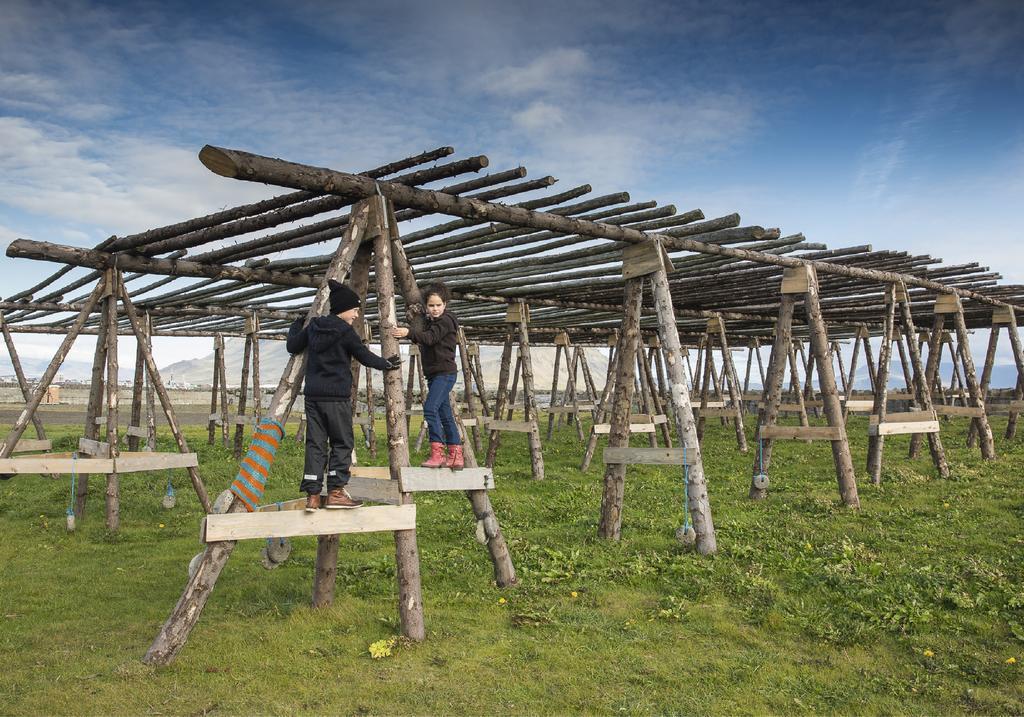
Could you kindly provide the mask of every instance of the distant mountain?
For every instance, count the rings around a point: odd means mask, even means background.
[[[174,363],[160,368],[161,376],[170,384],[212,385],[213,375],[213,352],[203,357]],[[260,377],[262,385],[270,387],[275,386],[283,372],[288,359],[288,355],[283,341],[265,341],[260,343]],[[538,347],[531,349],[531,359],[534,375],[535,391],[545,393],[551,389],[555,351],[554,347]],[[244,339],[226,339],[225,344],[225,356],[228,386],[236,386],[240,383],[244,343]],[[497,387],[500,369],[501,347],[493,346],[481,346],[481,365],[485,385],[489,391]],[[603,387],[607,369],[607,355],[598,348],[588,348],[586,352],[593,379],[598,391]],[[565,361],[561,361],[559,385],[563,389],[566,378]],[[381,373],[374,371],[372,375],[376,387],[381,388]],[[370,349],[379,354],[380,345],[371,345]],[[407,363],[403,368],[403,375],[407,370]],[[580,371],[579,381],[584,380]],[[458,385],[461,386],[461,371]]]
[[[66,360],[61,367],[57,376],[57,380],[90,381],[91,377],[92,366],[90,362]],[[50,363],[50,359],[24,358],[19,356],[23,370],[26,376],[31,379],[41,377]],[[14,376],[13,366],[5,349],[0,349],[0,376]],[[122,379],[131,378],[131,369],[126,374],[123,369],[120,373]]]

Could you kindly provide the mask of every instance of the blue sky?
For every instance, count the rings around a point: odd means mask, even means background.
[[[1009,281],[1024,282],[1024,250],[1015,236],[1024,189],[1024,3],[1014,0],[968,2],[464,2],[116,3],[4,0],[0,33],[0,244],[20,236],[90,247],[110,235],[131,233],[269,195],[274,191],[215,177],[200,166],[195,155],[206,142],[355,171],[448,143],[463,156],[485,152],[496,169],[524,163],[533,177],[555,174],[562,188],[589,181],[598,193],[627,189],[637,201],[652,198],[713,216],[739,211],[745,223],[781,228],[836,247],[855,244],[930,253],[951,262],[978,261],[1002,272]],[[0,278],[8,296],[51,272],[54,266],[2,258]],[[165,350],[175,358],[209,351],[170,341]],[[48,351],[46,338],[21,335],[18,342]]]

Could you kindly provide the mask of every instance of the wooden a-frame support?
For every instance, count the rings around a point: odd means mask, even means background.
[[[688,380],[683,366],[681,349],[667,271],[672,265],[659,241],[652,240],[628,248],[623,252],[624,304],[625,309],[616,356],[615,369],[616,377],[613,392],[608,450],[628,448],[630,431],[630,414],[634,385],[631,374],[639,346],[639,328],[644,278],[648,278],[651,284],[660,340],[664,347],[677,431],[688,468],[686,487],[687,501],[695,537],[694,547],[701,554],[712,554],[718,549],[690,396]],[[628,459],[620,459],[627,462],[606,462],[599,528],[599,536],[616,540],[620,538],[624,495],[624,481]]]
[[[910,341],[910,356],[914,370],[914,388],[912,404],[922,410],[889,414],[887,410],[889,373],[891,361],[892,345],[895,336],[896,311],[898,305],[903,336],[914,336],[915,332],[909,300],[905,286],[901,283],[887,285],[885,292],[885,311],[876,378],[868,445],[867,468],[871,482],[877,484],[881,481],[882,458],[885,436],[911,433],[916,429],[927,429],[930,450],[935,467],[941,477],[949,478],[949,470],[939,432],[939,425],[932,404],[931,392],[925,381],[919,352],[915,343]]]
[[[177,443],[179,454],[191,453],[176,420],[172,403],[162,381],[148,345],[146,328],[138,315],[125,287],[119,270],[109,268],[103,274],[86,300],[36,387],[0,449],[0,459],[8,458],[34,415],[53,379],[89,317],[102,300],[100,327],[94,359],[93,378],[87,414],[86,437],[94,441],[99,434],[97,423],[104,403],[106,404],[107,454],[112,470],[107,476],[105,495],[107,528],[111,530],[119,529],[119,481],[117,469],[117,459],[120,449],[118,430],[117,304],[119,299],[140,347],[151,384],[160,398],[167,422]],[[205,511],[210,505],[206,490],[196,466],[188,464],[187,468],[194,490]],[[80,519],[84,514],[88,483],[87,475],[79,475],[75,501],[75,516]]]
[[[1022,356],[1021,347],[1014,311],[1012,307],[1007,306],[996,309],[992,314],[989,345],[987,349],[980,387],[981,396],[983,401],[987,394],[994,366],[999,337],[1002,327],[1006,328],[1010,339],[1012,352],[1017,370],[1017,377],[1016,386],[1020,386],[1022,377],[1024,377],[1024,356]],[[973,448],[978,441],[980,420],[976,415],[972,420],[968,435],[968,446]],[[1008,424],[1007,437],[1012,437],[1012,433]],[[1016,412],[1013,412],[1014,431],[1016,422]]]
[[[707,417],[719,416],[731,421],[735,430],[737,446],[741,453],[746,453],[748,449],[743,422],[742,391],[729,346],[724,319],[720,316],[708,319],[704,342],[705,353],[704,372],[705,377],[701,389],[701,401],[697,426],[698,437],[702,438]],[[708,407],[708,379],[714,380],[714,371],[713,350],[717,340],[723,362],[722,379],[729,396],[727,405],[712,407]],[[724,393],[716,386],[716,394],[720,395]]]
[[[835,379],[829,353],[828,338],[819,303],[817,274],[811,265],[784,270],[781,292],[780,308],[773,348],[768,369],[765,406],[759,412],[757,436],[761,446],[753,462],[749,498],[764,499],[767,495],[767,486],[761,478],[769,469],[774,437],[823,438],[830,440],[841,501],[848,507],[859,508],[859,500],[854,470]],[[786,361],[794,362],[791,338],[793,313],[797,296],[803,296],[810,337],[810,349],[816,359],[824,411],[829,427],[795,428],[776,427],[782,393],[784,366]]]
[[[411,312],[422,311],[422,300],[398,236],[393,210],[383,197],[377,196],[357,203],[340,245],[325,274],[306,319],[318,316],[327,308],[329,279],[344,280],[349,274],[361,243],[372,236],[382,349],[385,355],[398,354],[398,341],[391,336],[390,329],[396,326],[394,283],[397,276]],[[147,664],[169,664],[184,645],[237,542],[227,539],[209,543],[196,561],[183,594],[143,659]],[[399,617],[402,635],[415,640],[425,639],[418,549],[415,526],[394,530]],[[384,373],[384,390],[391,481],[400,481],[401,468],[409,465],[408,435],[404,421],[405,406],[400,371]],[[484,529],[495,570],[496,583],[500,586],[512,585],[516,579],[504,540],[485,490],[468,490],[467,494],[477,519]],[[267,411],[266,416],[283,425],[297,395],[305,370],[305,356],[301,354],[290,357]],[[332,595],[337,556],[337,534],[319,537],[314,582],[314,604],[326,604]],[[218,500],[217,513],[240,513],[246,511],[245,505],[226,490]],[[412,507],[412,494],[400,492],[399,505]]]

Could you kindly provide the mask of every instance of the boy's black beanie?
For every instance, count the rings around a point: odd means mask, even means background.
[[[349,287],[332,279],[328,281],[330,290],[329,297],[330,314],[337,314],[350,309],[360,307],[360,301],[358,295]]]

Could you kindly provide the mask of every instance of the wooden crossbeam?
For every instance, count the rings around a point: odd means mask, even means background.
[[[924,421],[891,422],[887,421],[869,426],[869,435],[877,436],[930,433],[939,433],[940,428],[938,420]]]
[[[692,450],[687,456],[683,448],[643,448],[621,447],[609,447],[604,449],[602,461],[606,464],[635,464],[658,465],[694,465]]]
[[[31,439],[21,438],[13,448],[12,453],[28,452],[33,451],[48,451],[52,449],[52,441],[48,439]]]
[[[124,452],[114,459],[102,457],[73,458],[65,455],[51,454],[0,459],[0,473],[23,474],[69,474],[73,472],[84,473],[126,473],[186,467],[194,467],[198,465],[197,454],[137,452]]]
[[[885,422],[901,423],[908,422],[923,422],[932,421],[936,419],[935,411],[919,411],[897,412],[886,413]],[[876,425],[880,423],[879,418],[877,414],[873,414],[869,419],[869,425]]]
[[[126,435],[131,436],[142,438],[148,438],[149,435],[147,427],[139,426],[135,426],[129,425],[126,429]]]
[[[981,407],[945,405],[938,404],[933,406],[934,411],[939,415],[966,417],[979,417],[985,413],[985,408]]]
[[[697,416],[706,418],[721,417],[731,418],[736,415],[737,409],[735,408],[709,408],[701,409],[698,407],[694,407],[694,412]]]
[[[656,429],[655,423],[633,423],[629,424],[629,431],[631,434],[654,433]],[[593,425],[593,433],[600,435],[610,434],[611,423],[602,423]]]
[[[851,399],[845,403],[848,410],[852,412],[861,411],[872,411],[874,407],[874,401],[871,399]]]
[[[470,490],[489,490],[495,487],[492,469],[485,468],[467,468],[456,471],[445,469],[414,467],[400,467],[400,474],[401,491],[408,492]]]
[[[488,419],[486,422],[487,429],[497,431],[517,432],[522,433],[528,433],[536,429],[536,423],[531,421],[512,421],[493,419]]]
[[[827,440],[834,441],[843,439],[843,432],[841,427],[823,426],[786,426],[774,425],[774,426],[760,426],[760,437],[764,439],[792,439],[815,440]]]
[[[202,540],[208,543],[226,541],[367,532],[411,530],[416,528],[416,504],[389,506],[374,506],[345,510],[319,510],[313,513],[292,510],[286,511],[263,510],[246,513],[209,514],[204,518],[201,530]]]

